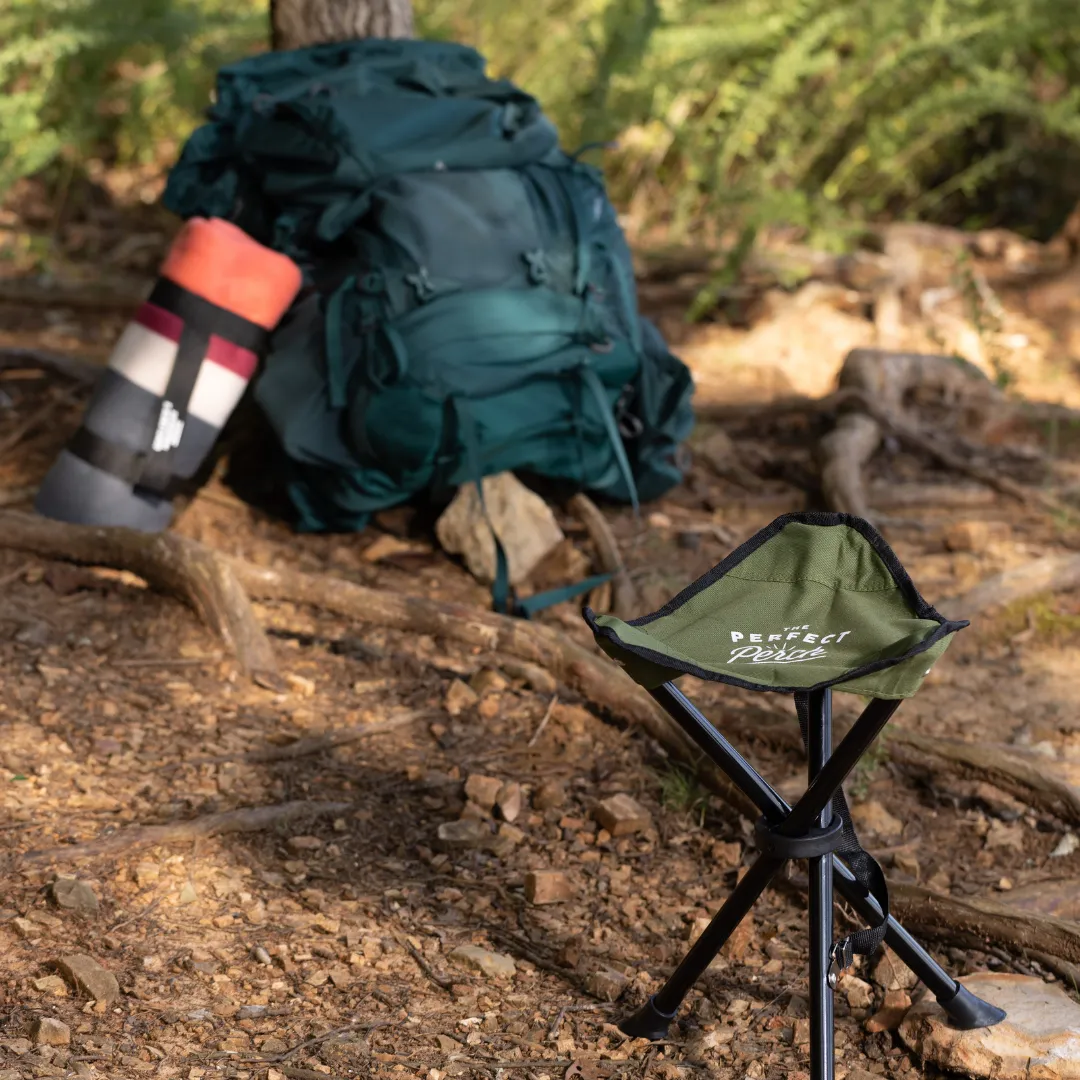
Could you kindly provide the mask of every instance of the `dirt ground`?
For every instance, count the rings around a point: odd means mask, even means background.
[[[212,1078],[443,1077],[567,1080],[571,1077],[807,1077],[804,901],[795,879],[769,892],[693,994],[668,1043],[628,1042],[613,1024],[656,988],[753,858],[752,827],[674,767],[652,740],[450,642],[390,632],[284,604],[258,605],[288,680],[284,693],[245,682],[192,612],[121,573],[78,569],[0,550],[0,1002],[0,1080],[55,1076]],[[895,880],[1007,901],[1080,876],[1080,852],[1061,823],[972,785],[906,770],[879,757],[861,768],[849,787],[864,841]],[[955,644],[919,697],[899,710],[897,724],[938,735],[1010,743],[1080,776],[1080,593],[1067,593],[979,619]],[[812,505],[815,418],[728,424],[726,429],[762,483],[750,492],[696,462],[688,483],[635,520],[627,510],[608,513],[650,611],[778,514]],[[262,565],[288,565],[390,589],[484,605],[487,592],[434,546],[419,520],[391,514],[359,536],[299,537],[213,480],[180,517],[178,531]],[[1010,565],[1080,545],[1071,525],[994,496],[961,507],[925,502],[893,515],[886,534],[931,602]],[[0,371],[0,496],[20,508],[79,419],[84,392],[30,367]],[[63,848],[150,825],[293,801],[339,805],[248,834],[135,846],[72,863]],[[892,1032],[866,1030],[885,993],[870,980],[837,993],[839,1078],[924,1074]],[[747,695],[687,678],[684,687],[783,792],[798,791],[804,766],[799,755],[753,737],[756,703]],[[105,356],[123,316],[8,307],[0,309],[6,341]],[[487,849],[442,849],[437,827],[469,813],[463,785],[477,775],[520,787],[522,807]],[[875,460],[872,482],[895,491],[912,484],[964,484],[893,447]],[[105,1007],[57,977],[59,960],[85,953],[118,979],[119,995]],[[957,975],[986,968],[1057,976],[993,946],[981,953],[938,943],[934,954]],[[638,832],[614,838],[592,819],[598,800],[629,793],[650,815]],[[386,730],[321,754],[294,754],[298,740],[392,719]],[[563,872],[568,898],[547,906],[528,902],[524,880],[535,869]],[[38,1047],[29,1038],[35,1021],[52,1017],[69,1026],[70,1044]],[[542,617],[587,641],[577,607],[568,603]],[[469,945],[509,958],[487,973],[453,953]],[[77,911],[57,904],[59,874],[86,882]],[[1059,468],[1080,467],[1080,449],[1054,439]],[[564,518],[571,550],[592,554],[584,530]],[[1046,451],[1048,433],[1032,428],[1022,439]],[[841,715],[859,707],[838,697]]]

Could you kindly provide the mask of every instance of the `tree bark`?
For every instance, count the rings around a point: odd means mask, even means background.
[[[411,0],[270,0],[270,37],[272,50],[293,50],[321,44],[373,38],[410,38],[414,36],[414,24]]]

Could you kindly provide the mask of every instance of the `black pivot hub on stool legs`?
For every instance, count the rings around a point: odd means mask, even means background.
[[[806,858],[809,862],[811,1080],[833,1080],[833,988],[836,968],[849,966],[851,957],[833,957],[833,886],[862,917],[879,923],[883,911],[835,853],[840,843],[841,822],[832,811],[832,797],[891,717],[899,701],[873,700],[833,753],[831,749],[831,690],[811,691],[808,723],[809,787],[793,808],[786,803],[670,681],[650,693],[706,754],[761,810],[763,817],[756,828],[760,854],[660,991],[618,1026],[627,1036],[663,1040],[684,998],[779,871],[791,859]],[[947,974],[891,915],[886,926],[885,941],[929,988],[956,1028],[967,1029],[992,1026],[1005,1018],[1005,1012],[975,996]]]

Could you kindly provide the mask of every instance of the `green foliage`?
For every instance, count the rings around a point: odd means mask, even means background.
[[[883,215],[929,214],[951,220],[1027,222],[1046,231],[1048,216],[1080,197],[1080,27],[1072,0],[615,0],[537,0],[514,6],[503,0],[414,0],[422,33],[474,43],[497,70],[539,95],[571,146],[618,138],[621,147],[604,157],[616,196],[642,217],[654,216],[682,230],[795,226],[819,246],[846,247],[868,221]],[[6,0],[0,11],[0,187],[66,153],[78,163],[95,153],[111,160],[145,160],[165,140],[181,139],[198,120],[218,64],[263,45],[266,34],[265,0]]]
[[[76,165],[97,154],[123,163],[153,160],[163,140],[174,145],[192,131],[206,107],[217,67],[258,45],[265,36],[265,5],[248,0],[123,0],[7,0],[0,10],[0,192],[16,178],[36,172],[64,153]]]
[[[661,802],[667,809],[694,816],[702,824],[710,801],[708,793],[692,774],[676,766],[673,766],[659,776]]]

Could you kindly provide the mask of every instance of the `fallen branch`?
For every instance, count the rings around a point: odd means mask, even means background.
[[[220,835],[266,831],[300,818],[344,814],[353,804],[341,802],[294,801],[277,805],[239,809],[206,815],[186,821],[160,825],[138,826],[119,830],[111,835],[77,845],[67,845],[27,852],[21,862],[35,864],[73,861],[168,844],[172,844]]]
[[[1024,752],[1021,748],[991,743],[966,743],[958,740],[922,734],[891,724],[881,735],[882,745],[891,759],[901,764],[984,781],[1015,796],[1026,804],[1069,824],[1080,824],[1080,789],[1054,771],[1054,763]],[[802,744],[794,718],[756,708],[750,715],[729,717],[723,726],[726,732],[761,739],[771,746],[802,753]],[[844,725],[838,722],[836,734],[839,738],[845,733]]]
[[[919,886],[890,882],[890,907],[908,930],[932,940],[943,940],[977,948],[985,948],[992,943],[1009,947],[1016,952],[1038,953],[1075,965],[1080,963],[1080,924],[1039,914],[1020,913],[1004,904],[988,898],[947,896]]]
[[[606,658],[544,624],[509,618],[472,607],[372,589],[328,576],[307,574],[295,570],[266,568],[235,559],[230,561],[236,576],[253,598],[309,605],[359,621],[409,633],[439,636],[488,652],[510,655],[546,669],[559,681],[603,711],[624,722],[641,727],[672,756],[701,770],[718,794],[735,807],[752,813],[748,799],[717,769],[711,765],[651,697]]]
[[[596,548],[601,571],[613,574],[612,584],[612,614],[621,619],[628,619],[640,614],[640,600],[635,587],[629,576],[614,536],[604,515],[589,497],[580,493],[569,499],[568,508],[586,529]]]
[[[296,759],[321,753],[355,742],[363,738],[407,726],[430,714],[430,710],[410,710],[384,720],[344,729],[321,736],[304,737],[286,745],[249,752],[238,759],[245,763],[270,763]],[[215,763],[235,759],[231,757],[209,759]]]
[[[72,525],[13,511],[0,511],[0,546],[43,557],[131,572],[147,581],[152,588],[183,600],[222,639],[245,673],[270,684],[275,682],[276,663],[271,645],[227,559],[198,543],[172,533],[147,534],[128,529]]]
[[[106,367],[105,362],[100,363],[79,357],[40,349],[11,346],[2,346],[0,350],[0,370],[20,366],[29,366],[39,368],[60,374],[79,383],[89,386],[97,382]]]
[[[951,454],[925,433],[912,431],[902,420],[904,399],[910,391],[933,392],[955,407],[962,404],[986,419],[991,411],[1001,407],[1002,394],[975,369],[958,362],[955,357],[865,349],[853,349],[846,357],[838,379],[839,392],[851,395],[833,430],[820,441],[822,486],[828,505],[834,509],[869,519],[873,517],[865,492],[862,471],[880,444],[886,430],[943,460],[946,465],[973,474],[971,465]],[[975,477],[986,483],[985,474]]]
[[[1080,587],[1080,554],[1046,556],[1023,565],[987,578],[962,595],[948,599],[937,607],[950,617],[969,618],[989,609],[1050,592],[1061,592]]]
[[[903,764],[923,766],[938,771],[945,770],[963,775],[977,777],[1013,795],[1029,805],[1070,824],[1080,824],[1080,789],[1054,773],[1054,763],[1036,755],[1025,754],[1021,748],[928,736],[894,726],[886,731],[885,737],[891,758]]]
[[[58,308],[90,309],[95,311],[110,310],[122,312],[131,311],[138,307],[149,290],[145,281],[122,282],[115,288],[77,284],[59,284],[46,286],[29,279],[14,280],[7,279],[0,283],[0,303],[28,306],[44,306]]]

